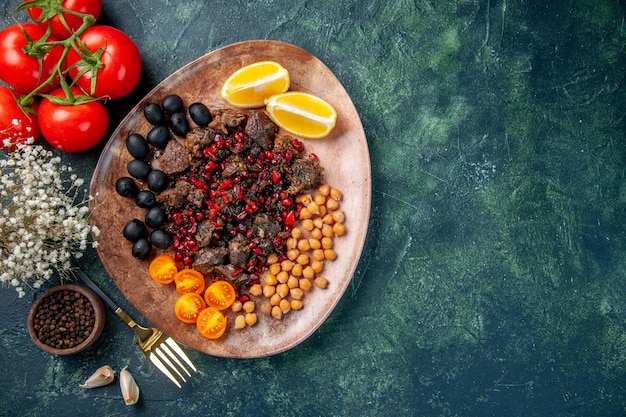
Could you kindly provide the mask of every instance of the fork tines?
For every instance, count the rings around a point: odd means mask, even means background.
[[[183,373],[191,378],[191,371],[196,372],[197,370],[189,358],[179,346],[171,337],[167,337],[163,342],[153,347],[148,357],[158,369],[163,373],[176,385],[180,388],[182,388],[180,381],[184,383],[186,379]]]

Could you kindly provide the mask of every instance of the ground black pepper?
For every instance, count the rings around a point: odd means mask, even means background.
[[[38,339],[45,344],[56,349],[65,349],[74,347],[84,342],[94,329],[95,319],[95,313],[93,307],[87,298],[78,292],[67,290],[63,290],[51,294],[42,300],[34,316],[33,327]]]

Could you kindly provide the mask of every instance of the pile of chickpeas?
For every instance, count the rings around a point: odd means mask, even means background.
[[[301,310],[304,306],[304,295],[314,287],[324,289],[328,287],[329,282],[323,273],[325,263],[334,261],[337,257],[334,247],[334,238],[346,234],[345,213],[340,209],[341,191],[324,183],[312,194],[299,195],[297,201],[303,204],[299,217],[299,224],[292,229],[291,236],[287,241],[287,258],[279,262],[277,255],[269,255],[267,261],[269,271],[262,280],[262,283],[253,285],[250,289],[250,295],[264,298],[260,308],[261,312],[280,320],[284,315],[293,310]],[[243,304],[234,304],[233,309],[238,315],[235,322],[235,328],[240,329],[256,323],[255,302],[249,301]]]

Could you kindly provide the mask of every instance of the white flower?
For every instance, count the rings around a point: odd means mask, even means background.
[[[0,283],[14,287],[20,298],[25,295],[25,287],[39,288],[57,272],[61,278],[66,278],[72,268],[71,259],[79,259],[86,249],[90,234],[98,237],[99,231],[89,226],[89,211],[86,203],[93,198],[77,198],[85,181],[76,175],[70,167],[60,165],[62,160],[40,146],[19,145],[16,151],[8,153],[5,159],[0,160],[0,244]],[[96,246],[97,242],[92,242],[92,247]]]

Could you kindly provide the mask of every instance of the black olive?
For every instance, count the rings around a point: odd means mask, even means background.
[[[146,214],[145,219],[145,223],[148,227],[153,228],[157,228],[163,225],[167,219],[167,213],[161,208],[156,206],[149,209]]]
[[[146,190],[143,190],[139,191],[136,198],[136,205],[142,208],[150,208],[156,205],[156,198],[154,194],[150,191]]]
[[[160,170],[151,170],[147,177],[147,182],[148,188],[152,191],[157,192],[161,192],[167,188],[167,174]]]
[[[189,124],[185,115],[180,112],[176,112],[171,115],[170,120],[170,128],[173,133],[177,136],[181,137],[185,137],[189,130]]]
[[[169,131],[167,127],[162,125],[153,127],[147,134],[147,139],[148,143],[155,147],[159,149],[164,149],[169,141],[170,137]]]
[[[147,236],[147,230],[143,222],[137,219],[133,219],[126,224],[123,230],[123,235],[127,240],[135,242],[139,239]]]
[[[138,259],[143,259],[147,258],[150,253],[152,249],[151,243],[145,238],[141,238],[134,243],[132,247],[132,256]]]
[[[135,178],[140,179],[145,179],[150,171],[151,170],[150,166],[147,162],[138,159],[134,159],[128,163],[127,168],[129,174]]]
[[[134,158],[143,160],[148,156],[149,152],[149,146],[144,137],[137,133],[133,133],[128,136],[125,143],[128,151]]]
[[[129,177],[120,177],[116,182],[116,190],[118,194],[124,197],[134,197],[137,193],[137,187],[134,180]]]
[[[181,97],[175,94],[171,94],[163,98],[162,103],[161,102],[162,107],[167,113],[171,114],[182,111],[183,107],[183,101]]]
[[[164,124],[166,120],[164,111],[158,104],[154,103],[149,103],[144,106],[144,116],[149,123],[153,125],[160,125]]]
[[[163,230],[159,229],[155,229],[157,230],[152,231],[150,235],[150,240],[152,244],[158,248],[165,249],[172,245],[173,239],[171,235]]]
[[[212,117],[210,112],[206,105],[202,103],[197,102],[190,105],[188,110],[191,118],[198,126],[206,127],[212,121]]]

